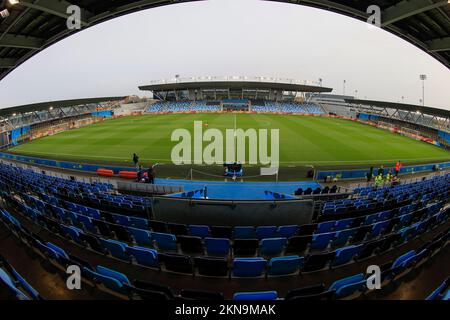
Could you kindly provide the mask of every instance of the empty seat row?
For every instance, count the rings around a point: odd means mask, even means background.
[[[358,245],[352,245],[330,252],[312,254],[302,257],[295,255],[273,258],[268,261],[262,257],[248,258],[235,258],[231,266],[231,275],[239,277],[269,275],[284,275],[321,270],[330,267],[336,267],[357,260],[369,257],[375,253],[382,253],[394,246],[407,240],[407,238],[402,238],[402,232],[389,235],[382,238]],[[189,256],[169,253],[164,254],[152,249],[127,245],[119,241],[100,238],[79,232],[73,227],[66,227],[69,235],[80,244],[87,246],[91,249],[102,254],[109,254],[114,257],[128,262],[132,261],[143,266],[154,268],[160,268],[162,264],[166,270],[176,272],[191,274],[196,272],[200,275],[213,276],[228,276],[230,267],[226,258],[210,257],[198,257],[193,259]],[[435,222],[442,222],[448,215],[448,209],[422,222],[427,222],[421,230],[422,223],[414,226],[415,230],[423,232]],[[244,244],[242,250],[248,250]],[[155,234],[159,236],[168,236],[163,234]],[[209,238],[213,241],[222,240]],[[228,239],[222,239],[229,243]]]
[[[40,295],[19,273],[10,265],[6,259],[0,256],[0,300],[40,300],[42,299]]]
[[[69,236],[74,241],[82,245],[88,244],[94,251],[105,252],[105,245],[108,239],[103,238],[104,234],[111,236],[111,233],[98,231],[102,229],[111,229],[120,241],[110,240],[118,246],[129,246],[125,243],[135,243],[139,246],[150,247],[166,251],[178,251],[178,243],[183,252],[201,255],[205,254],[210,255],[226,256],[230,253],[231,245],[229,239],[221,238],[204,238],[189,236],[175,236],[171,234],[160,233],[134,228],[126,228],[119,225],[108,225],[102,222],[79,215],[84,231],[77,226],[67,226],[35,213],[31,211],[31,217],[38,220],[49,228],[65,237]],[[332,247],[343,247],[349,242],[356,243],[366,239],[373,239],[385,233],[391,232],[395,226],[397,241],[402,243],[428,227],[426,220],[415,223],[410,226],[408,224],[413,222],[411,213],[393,220],[377,223],[372,226],[366,226],[334,232],[319,234],[312,236],[295,236],[288,239],[282,237],[264,239],[260,241],[256,239],[236,239],[233,244],[233,252],[235,256],[253,256],[258,253],[263,256],[273,256],[283,254],[303,254],[307,249],[311,252],[325,250]],[[427,217],[428,210],[423,210],[421,215],[415,217],[420,220]],[[100,238],[84,232],[86,230],[101,235]],[[27,214],[31,210],[26,207],[19,209]],[[75,225],[77,221],[73,221]]]
[[[235,239],[251,239],[255,238],[259,239],[281,237],[290,237],[296,235],[303,235],[327,233],[334,231],[340,231],[346,229],[356,229],[356,227],[368,229],[368,225],[370,225],[387,220],[401,213],[405,214],[418,207],[416,206],[408,205],[408,210],[402,210],[403,206],[398,210],[385,211],[364,217],[344,219],[336,221],[328,221],[317,224],[313,224],[297,226],[296,225],[275,227],[276,226],[266,226],[254,227],[238,226],[233,228],[216,226],[210,227],[202,225],[195,225],[173,224],[120,215],[100,213],[94,209],[88,208],[83,209],[81,214],[90,216],[84,217],[75,215],[71,212],[63,209],[54,205],[50,205],[51,210],[63,221],[72,220],[72,223],[77,223],[77,219],[82,221],[89,228],[98,227],[102,236],[110,236],[103,222],[98,220],[105,220],[113,224],[118,224],[122,226],[143,229],[148,229],[148,227],[155,231],[162,233],[166,233],[170,232],[177,236],[182,236],[189,235],[203,238],[206,237],[213,237],[230,238],[233,233]],[[407,217],[414,219],[423,212],[419,211]],[[384,226],[385,222],[379,224],[377,228]],[[32,196],[26,199],[36,201]],[[401,225],[407,224],[402,220]],[[42,206],[41,211],[45,206],[45,202]],[[439,210],[439,205],[434,206]],[[126,235],[124,240],[128,241]]]
[[[20,223],[6,211],[2,210],[0,220],[14,232],[19,228],[20,238],[33,246],[47,257],[63,265],[76,264],[81,266],[85,277],[94,283],[132,298],[136,295],[141,298],[164,299],[171,299],[170,289],[164,291],[162,286],[142,283],[136,285],[139,281],[131,283],[126,275],[106,267],[98,266],[94,268],[84,261],[71,255],[59,247],[51,243],[46,243],[36,235],[30,233],[21,227]],[[285,274],[301,269],[305,272],[319,270],[326,260],[339,256],[339,252],[303,257],[296,256],[273,258],[269,262],[262,258],[238,258],[233,261],[232,274],[237,277],[258,277],[263,275],[265,269],[273,275]],[[394,260],[382,265],[382,282],[391,281],[412,269],[444,247],[450,239],[450,230],[449,228],[416,250],[411,250],[401,255]],[[316,299],[347,298],[365,291],[366,278],[362,273],[337,280],[326,289],[323,285],[319,286],[292,290],[287,294],[286,299]],[[189,266],[183,260],[190,259],[189,257],[173,254],[161,254],[160,258],[165,267],[175,272],[186,272],[187,268],[193,269],[193,265]],[[199,257],[194,263],[195,268],[206,275],[211,276],[210,272],[214,270],[216,277],[218,272],[225,269],[220,267],[219,261],[225,261],[218,258],[211,259],[215,263],[211,264],[208,257]],[[233,297],[237,300],[259,299],[274,299],[278,296],[275,291],[262,292],[238,293]],[[185,296],[197,297],[202,294],[194,291],[185,291]],[[436,296],[446,297],[445,288],[441,286],[439,292]],[[221,298],[220,294],[211,294],[211,297]],[[208,297],[208,292],[203,294]]]
[[[450,277],[445,280],[432,292],[426,297],[426,300],[450,300]]]

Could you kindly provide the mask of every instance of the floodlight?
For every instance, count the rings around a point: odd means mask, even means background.
[[[0,11],[0,17],[3,18],[7,18],[9,16],[9,12],[8,9],[3,9],[5,10]]]

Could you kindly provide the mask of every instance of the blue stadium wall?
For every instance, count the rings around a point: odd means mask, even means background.
[[[450,133],[442,131],[439,131],[438,134],[439,137],[443,139],[443,140],[447,142],[446,143],[450,144]]]
[[[0,153],[0,158],[28,163],[33,165],[39,165],[58,168],[72,170],[84,171],[91,172],[95,172],[99,169],[108,169],[113,170],[116,175],[121,171],[127,171],[131,169],[128,167],[124,167],[102,166],[90,164],[85,164],[72,162],[60,161],[39,158],[5,153]],[[131,163],[131,157],[130,160]]]
[[[15,129],[11,131],[11,144],[14,146],[18,145],[18,140],[24,135],[30,132],[31,130],[31,126],[28,125],[21,128]]]
[[[350,179],[360,179],[365,178],[368,171],[368,169],[361,169],[359,170],[344,170],[322,171],[317,171],[316,176],[316,180],[323,180],[327,177],[337,177],[341,180]],[[406,174],[417,173],[421,172],[432,171],[434,166],[437,165],[442,169],[450,167],[450,162],[445,162],[441,163],[436,163],[420,165],[408,166],[401,167],[400,174]],[[389,168],[384,168],[384,172],[386,173],[390,170],[394,173],[395,167]],[[376,173],[379,168],[374,168],[374,173]]]
[[[14,160],[31,164],[39,165],[58,168],[72,170],[95,172],[99,169],[108,169],[113,170],[116,175],[121,171],[133,170],[135,168],[125,167],[119,167],[79,163],[73,162],[59,161],[26,156],[6,153],[0,153],[0,159]],[[358,179],[365,178],[368,171],[368,169],[361,169],[357,170],[344,170],[322,171],[316,171],[316,180],[323,180],[327,177],[334,177],[339,176],[339,179]],[[405,166],[400,170],[400,174],[417,173],[421,172],[432,171],[434,166],[437,165],[441,168],[450,168],[450,162],[444,162],[442,163],[437,163],[409,166]],[[394,168],[384,168],[386,173],[390,170],[394,171]],[[374,172],[377,172],[378,168],[374,168]]]
[[[91,113],[91,116],[96,117],[102,117],[106,118],[108,117],[112,117],[114,114],[113,110],[104,110],[102,111],[98,111]]]
[[[380,117],[376,115],[371,115],[363,113],[359,113],[361,114],[358,114],[358,119],[362,121],[375,121],[379,120]]]

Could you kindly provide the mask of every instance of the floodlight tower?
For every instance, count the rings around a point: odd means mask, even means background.
[[[427,75],[423,74],[420,75],[420,80],[422,80],[422,103],[424,107],[425,105],[425,80],[427,79]]]
[[[12,7],[20,2],[19,0],[0,0],[0,17],[2,18],[6,18],[10,15],[10,11],[9,11]]]

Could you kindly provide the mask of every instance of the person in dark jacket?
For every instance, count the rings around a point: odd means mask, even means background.
[[[134,152],[132,160],[134,164],[135,167],[137,167],[139,160],[139,156],[135,153]]]
[[[154,184],[155,175],[155,171],[154,167],[156,166],[153,165],[151,166],[147,169],[147,175],[148,175],[147,179],[148,183],[153,184]]]
[[[377,176],[380,176],[380,174],[383,178],[384,174],[384,169],[383,165],[381,166],[380,166],[379,170],[378,168]]]
[[[367,182],[370,182],[372,180],[373,174],[374,169],[373,166],[371,166],[369,171],[366,175],[367,179]]]

